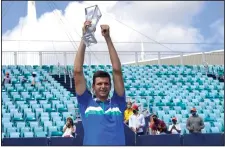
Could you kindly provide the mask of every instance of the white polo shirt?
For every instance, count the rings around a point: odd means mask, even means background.
[[[134,115],[133,113],[129,119],[129,125],[130,129],[132,126],[135,130],[138,126],[140,126],[142,127],[138,129],[137,132],[140,133],[138,132],[143,132],[143,128],[145,125],[145,119],[143,114]]]

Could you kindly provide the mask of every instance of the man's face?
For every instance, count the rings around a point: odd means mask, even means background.
[[[9,77],[9,73],[6,73],[6,77],[8,78]]]
[[[191,111],[191,113],[194,117],[196,115],[196,111]]]
[[[109,78],[105,77],[99,77],[95,78],[95,84],[92,85],[92,87],[95,93],[96,97],[101,99],[102,98],[108,99],[106,98],[108,98],[111,87],[110,83]]]
[[[72,122],[72,121],[69,117],[67,120],[68,125],[69,124],[73,123]]]
[[[127,108],[131,108],[132,104],[131,103],[127,103]]]
[[[155,123],[158,119],[156,116],[153,116],[153,120]]]
[[[177,120],[172,120],[173,124],[176,124],[177,122]]]

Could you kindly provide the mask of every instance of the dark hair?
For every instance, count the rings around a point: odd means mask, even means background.
[[[70,117],[68,117],[67,120],[70,120],[71,123],[70,123],[73,128],[74,122],[73,124],[73,119]]]
[[[151,117],[155,117],[157,118],[159,117],[155,114],[152,114]]]
[[[111,80],[110,76],[108,72],[103,71],[99,70],[101,71],[96,71],[93,76],[93,83],[94,85],[97,77],[105,78],[109,78],[109,82],[111,86]]]
[[[132,106],[132,102],[130,101],[128,101],[127,104],[131,104]]]

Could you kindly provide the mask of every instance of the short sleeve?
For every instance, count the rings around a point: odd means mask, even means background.
[[[123,96],[119,96],[114,89],[113,97],[112,95],[111,101],[114,103],[118,104],[119,108],[122,113],[124,113],[124,112],[126,109],[126,99],[125,92],[124,90]]]
[[[79,94],[75,95],[77,96],[77,99],[79,107],[81,114],[82,115],[84,115],[86,109],[90,100],[92,99],[92,95],[88,89],[86,88],[85,92],[81,95],[77,95]]]
[[[77,100],[79,104],[86,105],[91,98],[92,100],[92,95],[90,91],[87,89],[86,89],[82,95],[78,95],[77,93],[76,97],[77,95]]]

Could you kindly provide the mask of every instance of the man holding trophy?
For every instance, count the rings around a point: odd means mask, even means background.
[[[125,139],[123,118],[123,114],[126,108],[126,102],[124,84],[122,75],[121,64],[118,56],[111,39],[110,34],[110,29],[108,25],[101,25],[101,35],[105,38],[108,48],[112,65],[113,73],[114,91],[113,95],[111,99],[108,99],[111,88],[111,80],[110,76],[108,72],[100,71],[95,72],[93,78],[93,82],[92,86],[93,92],[96,98],[93,97],[90,91],[87,90],[85,79],[83,72],[83,68],[84,58],[86,46],[89,46],[94,43],[95,44],[97,43],[94,35],[96,25],[101,16],[98,6],[93,6],[85,9],[86,16],[86,20],[83,27],[83,36],[75,58],[74,67],[74,75],[77,98],[79,104],[79,108],[81,115],[84,131],[84,138],[83,145],[121,145],[125,145]],[[92,19],[87,19],[89,14],[92,14]]]

